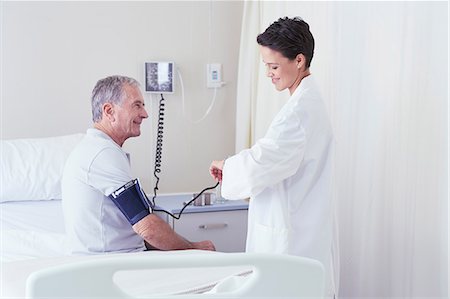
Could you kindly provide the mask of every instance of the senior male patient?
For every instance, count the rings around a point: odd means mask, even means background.
[[[85,254],[115,252],[129,252],[146,250],[144,239],[151,247],[162,250],[194,249],[215,250],[212,241],[190,242],[174,232],[168,224],[152,212],[151,208],[141,196],[136,196],[139,192],[124,193],[120,201],[111,194],[124,190],[126,185],[133,185],[133,181],[128,154],[121,147],[128,138],[139,136],[141,123],[148,116],[138,82],[134,79],[123,76],[111,76],[98,81],[92,92],[92,99],[93,128],[88,129],[86,135],[69,156],[65,166],[62,182],[62,200],[66,229],[70,242],[72,254]],[[134,191],[142,190],[134,184]]]

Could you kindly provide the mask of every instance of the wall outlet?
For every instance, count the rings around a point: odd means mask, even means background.
[[[214,88],[221,87],[223,83],[222,80],[222,64],[218,63],[213,63],[211,64],[207,64],[207,87],[210,88]]]

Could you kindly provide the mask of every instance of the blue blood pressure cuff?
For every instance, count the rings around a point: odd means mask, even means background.
[[[153,204],[149,201],[147,197],[141,188],[138,179],[134,179],[119,188],[115,191],[110,194],[109,197],[121,211],[130,223],[132,225],[138,222],[143,218],[148,215],[152,213],[153,208]]]

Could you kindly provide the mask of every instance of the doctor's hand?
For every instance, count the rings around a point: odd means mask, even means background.
[[[224,160],[216,160],[212,162],[209,169],[210,173],[211,176],[216,180],[220,182],[221,180],[222,182],[222,171],[224,163]]]

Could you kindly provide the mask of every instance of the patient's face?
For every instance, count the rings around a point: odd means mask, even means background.
[[[146,112],[144,100],[139,88],[129,86],[125,86],[125,91],[127,95],[125,100],[119,105],[114,105],[114,120],[112,124],[114,129],[114,135],[123,142],[130,137],[134,137],[139,136],[141,132],[140,127],[143,120],[148,117],[147,110]]]

